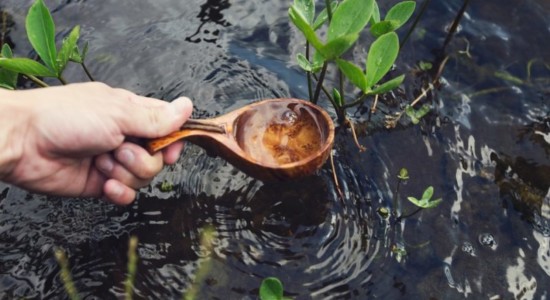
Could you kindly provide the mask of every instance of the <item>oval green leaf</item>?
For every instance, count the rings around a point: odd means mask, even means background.
[[[405,1],[398,3],[390,9],[386,15],[385,20],[390,21],[396,21],[398,25],[394,30],[400,27],[407,22],[414,12],[416,5],[416,1]]]
[[[293,5],[297,11],[299,11],[305,18],[305,19],[309,25],[312,25],[314,21],[315,13],[315,5],[314,0],[294,0],[294,4]]]
[[[318,49],[323,56],[326,60],[333,60],[340,57],[343,54],[352,46],[359,37],[359,33],[351,33],[353,34],[344,35],[330,41],[320,49]]]
[[[390,91],[398,87],[403,81],[405,77],[404,75],[401,75],[388,81],[380,85],[370,92],[369,94],[382,94]]]
[[[367,86],[371,88],[380,81],[385,74],[389,71],[396,59],[399,51],[399,41],[396,33],[392,32],[383,35],[373,42],[370,48],[367,56],[366,71]]]
[[[261,300],[279,300],[283,299],[283,286],[280,280],[274,277],[268,277],[263,280],[260,286],[259,295]]]
[[[51,70],[47,67],[33,60],[26,58],[0,58],[0,68],[4,68],[4,69],[19,73],[30,75],[48,77],[56,77],[56,73]]]
[[[374,6],[374,0],[344,0],[337,8],[334,12],[327,34],[327,40],[328,42],[347,35],[353,34],[357,34],[363,30],[370,20]]]
[[[312,27],[308,23],[304,15],[293,6],[289,7],[289,18],[293,23],[302,33],[308,42],[317,50],[323,47],[323,45],[319,39],[316,35]]]
[[[371,19],[371,23],[374,24],[380,22],[380,10],[378,5],[376,1],[374,1],[373,11],[372,14]]]
[[[312,72],[312,65],[302,53],[298,53],[296,57],[298,65],[305,71],[308,72]]]
[[[365,92],[367,88],[367,83],[365,75],[362,69],[351,62],[341,59],[337,59],[336,62],[338,66],[345,76],[357,87],[362,91]]]
[[[424,192],[422,196],[422,200],[428,200],[432,198],[434,191],[434,190],[433,186],[429,186]]]
[[[29,40],[31,44],[42,60],[49,68],[59,74],[58,72],[56,60],[57,56],[55,45],[55,26],[51,15],[43,0],[36,0],[29,10],[26,19],[26,29]]]
[[[371,26],[370,31],[373,36],[378,37],[389,32],[393,31],[399,27],[399,23],[396,21],[385,20],[374,24]]]

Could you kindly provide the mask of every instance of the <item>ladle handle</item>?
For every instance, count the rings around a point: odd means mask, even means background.
[[[225,128],[219,124],[213,122],[208,120],[193,119],[189,119],[179,128],[181,129],[168,135],[167,136],[150,140],[147,143],[147,149],[150,153],[154,153],[179,140],[191,135],[196,135],[196,131],[203,131],[221,134],[225,134],[226,132]]]
[[[217,133],[223,134],[227,133],[224,127],[220,125],[207,120],[193,119],[188,119],[180,128],[180,130],[188,129],[191,130],[199,130]]]

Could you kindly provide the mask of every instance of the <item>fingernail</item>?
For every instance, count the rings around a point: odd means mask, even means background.
[[[123,149],[117,153],[117,159],[121,162],[126,165],[130,165],[134,163],[135,159],[135,155],[134,154],[131,150],[127,149]]]
[[[180,97],[171,102],[171,106],[172,112],[175,116],[179,118],[180,117],[184,114],[190,114],[193,108],[193,105],[190,99],[186,97]]]
[[[117,184],[113,184],[111,188],[112,188],[111,193],[112,191],[112,196],[118,197],[118,196],[122,195],[123,191],[123,188],[120,183],[119,185],[117,182]]]
[[[101,159],[100,159],[97,161],[98,167],[101,171],[107,174],[111,173],[114,167],[114,163],[113,162],[110,158],[106,157]]]

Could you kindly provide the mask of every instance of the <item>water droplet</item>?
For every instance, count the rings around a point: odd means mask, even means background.
[[[474,246],[469,242],[464,242],[461,249],[462,249],[462,251],[470,255],[471,256],[476,256]]]
[[[281,116],[281,120],[287,124],[287,125],[291,125],[295,124],[299,117],[297,113],[291,110],[285,110]]]
[[[479,235],[479,243],[484,246],[486,246],[494,250],[497,248],[497,243],[493,235],[489,233],[483,233]]]

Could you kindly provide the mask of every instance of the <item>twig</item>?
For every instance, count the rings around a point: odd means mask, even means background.
[[[466,9],[469,4],[470,0],[465,0],[463,6],[461,7],[452,24],[447,35],[442,48],[442,52],[444,53],[447,46],[449,44],[457,29],[461,19],[464,14]]]
[[[362,152],[366,151],[366,147],[363,146],[359,143],[354,126],[352,122],[347,119],[345,119],[345,124],[349,126],[351,130],[353,138],[355,143],[359,149],[360,152]]]
[[[32,81],[36,84],[41,87],[48,87],[49,85],[43,81],[33,75],[23,74],[21,75],[23,75]]]
[[[378,102],[379,94],[376,94],[374,100],[373,104],[371,108],[371,110],[373,113],[376,112]]]
[[[334,161],[332,150],[330,154],[330,159],[333,176],[333,178],[335,185],[337,191],[341,199],[345,199],[344,198],[342,191],[341,191],[339,183],[335,166]]]

